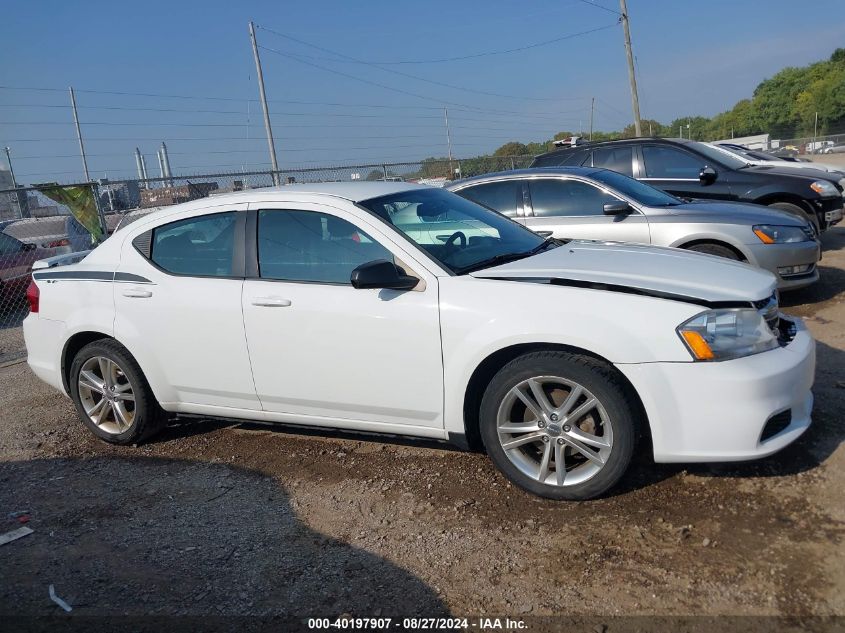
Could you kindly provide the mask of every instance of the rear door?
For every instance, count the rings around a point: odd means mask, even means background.
[[[192,410],[225,415],[233,409],[260,410],[254,387],[244,334],[241,300],[244,272],[243,255],[246,204],[230,204],[208,208],[188,217],[163,222],[124,242],[114,285],[115,334],[130,350],[144,369],[158,398],[166,402],[187,403]]]
[[[616,215],[604,215],[603,205],[622,201],[617,197],[592,183],[572,178],[541,178],[528,181],[531,207],[525,218],[526,226],[538,233],[549,232],[556,238],[622,241],[650,244],[650,233],[647,218],[634,208],[628,213]]]

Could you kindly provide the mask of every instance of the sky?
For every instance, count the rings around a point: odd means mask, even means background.
[[[18,183],[84,180],[67,87],[74,86],[91,177],[134,178],[134,147],[145,153],[149,176],[159,176],[155,150],[166,141],[174,175],[270,168],[248,25],[254,20],[280,168],[410,161],[447,154],[444,108],[448,110],[453,155],[458,158],[489,152],[509,141],[542,141],[560,131],[589,129],[591,97],[595,97],[594,128],[617,131],[632,121],[630,90],[617,0],[487,0],[408,2],[174,1],[113,2],[3,1],[0,33],[0,147],[9,146]],[[845,42],[842,0],[710,0],[706,2],[667,0],[627,0],[643,117],[667,122],[681,115],[713,115],[750,96],[756,84],[786,66],[799,66],[824,59]]]

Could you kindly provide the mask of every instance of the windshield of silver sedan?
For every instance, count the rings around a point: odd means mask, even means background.
[[[443,189],[428,188],[411,190],[363,201],[358,204],[373,213],[392,226],[403,236],[455,274],[463,274],[527,256],[556,245],[556,241],[546,240],[506,217]]]

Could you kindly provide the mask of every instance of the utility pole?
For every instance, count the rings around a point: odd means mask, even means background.
[[[592,141],[593,132],[594,114],[594,109],[595,99],[593,96],[591,99],[590,122],[589,140]]]
[[[451,180],[454,175],[452,164],[453,159],[452,154],[452,150],[450,130],[448,119],[448,109],[444,105],[444,112],[445,122],[447,141],[448,157],[449,163],[449,179]]]
[[[626,0],[620,0],[621,17],[623,28],[631,93],[634,118],[635,132],[637,137],[642,136],[642,131],[639,104],[632,49],[630,35],[629,23]]]
[[[273,181],[276,186],[280,185],[279,171],[268,108],[265,89],[263,74],[253,22],[249,21],[249,32],[255,61],[261,101],[263,111],[265,127],[273,173]]]
[[[90,178],[85,151],[78,117],[77,106],[73,87],[69,87],[72,108],[76,132],[77,134],[86,182],[90,182]]]
[[[5,147],[5,151],[7,158],[7,162],[9,167],[10,173],[12,180],[13,189],[17,189],[17,185],[12,163],[10,153],[11,151],[9,146]]]

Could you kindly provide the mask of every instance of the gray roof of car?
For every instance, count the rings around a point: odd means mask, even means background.
[[[537,176],[572,175],[581,176],[590,176],[604,170],[602,168],[590,167],[536,167],[489,173],[467,178],[450,183],[444,188],[451,190],[463,187],[473,183],[504,179],[509,178],[519,178]]]

